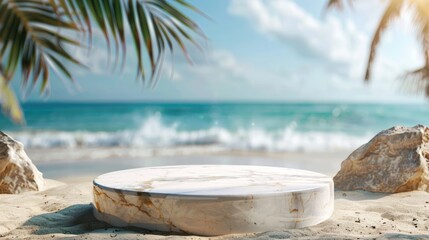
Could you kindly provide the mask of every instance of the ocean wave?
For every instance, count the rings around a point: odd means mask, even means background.
[[[233,131],[220,127],[213,127],[203,130],[187,131],[179,130],[177,125],[166,126],[162,122],[161,117],[156,115],[150,117],[143,122],[140,128],[133,130],[127,130],[114,132],[64,131],[37,131],[15,132],[11,133],[12,136],[23,143],[28,148],[68,148],[91,147],[145,147],[158,148],[184,146],[213,145],[233,150],[281,151],[324,151],[347,150],[356,148],[370,139],[370,136],[354,136],[343,133],[323,132],[300,132],[292,125],[276,131],[268,131],[260,128],[240,129]]]

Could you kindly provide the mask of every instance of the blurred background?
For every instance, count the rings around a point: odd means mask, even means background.
[[[268,165],[280,165],[311,169],[332,174],[348,154],[382,130],[397,125],[412,126],[418,124],[428,124],[429,107],[423,93],[424,89],[404,80],[403,74],[425,63],[411,10],[404,8],[383,34],[372,68],[371,82],[364,82],[364,77],[374,33],[390,1],[356,1],[352,8],[325,10],[329,1],[299,0],[233,0],[199,1],[188,1],[210,17],[184,10],[201,27],[208,39],[202,40],[202,49],[189,47],[190,65],[182,54],[178,53],[166,58],[157,83],[153,88],[147,88],[135,77],[138,58],[129,53],[122,73],[111,66],[102,32],[95,32],[91,52],[76,48],[72,53],[90,69],[70,66],[77,82],[71,83],[53,75],[49,85],[49,95],[40,97],[38,91],[20,95],[26,125],[15,124],[3,115],[0,119],[0,128],[24,144],[30,156],[48,177],[59,177],[86,171],[90,174],[121,168],[150,165],[205,162],[214,163],[254,163]],[[324,160],[330,164],[312,167],[312,162]],[[13,81],[12,85],[16,92],[20,92],[20,81]]]

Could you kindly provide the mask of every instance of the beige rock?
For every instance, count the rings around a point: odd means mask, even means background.
[[[23,144],[13,139],[6,134],[0,131],[0,194],[14,194],[26,191],[39,191],[43,189],[45,184],[42,174],[35,166],[25,152]]]
[[[429,128],[421,125],[413,127],[394,127],[379,133],[370,141],[353,152],[347,159],[342,162],[340,171],[334,176],[335,189],[346,191],[353,190],[364,190],[374,192],[396,193],[417,190],[429,191],[429,174],[428,170],[429,144]]]

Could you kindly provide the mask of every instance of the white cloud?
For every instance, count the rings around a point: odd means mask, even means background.
[[[335,17],[328,15],[324,21],[319,21],[297,5],[293,1],[283,0],[272,0],[268,1],[256,0],[234,0],[230,6],[230,12],[238,16],[244,17],[250,22],[255,25],[260,32],[275,38],[283,42],[292,47],[303,56],[315,57],[329,62],[341,65],[350,63],[362,55],[362,51],[366,40],[366,36],[357,30],[356,26],[349,20],[344,22]]]
[[[83,48],[76,48],[76,51],[74,53],[75,57],[89,69],[81,68],[77,69],[77,73],[81,76],[87,75],[87,74],[91,73],[104,76],[112,73],[107,70],[109,67],[109,57],[106,49],[102,48],[98,46],[93,46],[90,50]],[[114,57],[110,56],[111,60]]]
[[[222,50],[209,50],[202,56],[204,57],[199,57],[197,61],[195,61],[193,65],[187,67],[188,71],[192,74],[196,74],[201,76],[205,76],[205,79],[213,79],[213,77],[206,77],[209,76],[216,76],[217,81],[222,80],[228,81],[231,77],[243,79],[244,75],[245,68],[239,64],[235,57],[230,53],[226,51]]]
[[[181,66],[179,74],[182,76],[187,76],[196,77],[206,82],[212,81],[217,83],[221,82],[226,83],[238,82],[242,85],[273,85],[282,86],[287,77],[283,74],[276,73],[270,69],[257,67],[247,63],[242,59],[238,59],[234,54],[229,51],[218,49],[208,49],[202,58],[200,56],[198,59],[193,65]]]
[[[181,91],[192,92],[192,95],[186,96],[192,98],[201,98],[211,100],[238,100],[242,99],[253,100],[275,100],[286,99],[289,94],[284,94],[293,89],[298,89],[290,86],[296,82],[291,78],[287,72],[276,72],[266,68],[261,68],[248,63],[244,60],[236,56],[230,51],[222,49],[207,49],[204,54],[192,52],[193,64],[189,65],[185,60],[176,58],[173,66],[171,62],[167,62],[158,88],[164,88],[164,84]],[[169,71],[174,66],[174,76],[172,79]],[[176,75],[181,76],[176,80]]]
[[[360,97],[379,98],[382,96],[394,98],[399,88],[397,78],[405,69],[411,57],[407,55],[398,62],[393,61],[379,52],[373,68],[372,84],[366,86],[362,81],[367,59],[370,37],[374,28],[383,9],[383,5],[372,3],[356,4],[351,12],[355,12],[348,17],[329,12],[325,17],[320,19],[315,17],[291,0],[233,0],[229,7],[229,12],[246,20],[262,35],[285,44],[286,47],[293,48],[297,54],[296,58],[305,59],[306,64],[311,65],[311,71],[295,73],[308,82],[312,82],[314,86],[306,85],[314,89],[314,93],[319,95],[324,92],[336,94],[341,99],[343,94],[346,98]],[[366,9],[364,17],[357,20],[351,17]]]
[[[327,15],[324,19],[320,20],[311,15],[292,1],[288,0],[272,0],[268,1],[258,0],[233,0],[228,10],[233,14],[244,18],[258,30],[261,34],[280,41],[297,52],[299,58],[305,58],[306,62],[313,65],[312,70],[317,69],[322,69],[324,75],[332,75],[332,77],[350,81],[360,78],[363,70],[368,38],[363,32],[359,31],[353,22],[349,19],[341,19],[332,15]],[[306,73],[302,73],[305,75],[310,76]]]
[[[208,50],[204,56],[194,56],[198,60],[191,66],[184,61],[176,60],[175,73],[180,75],[180,80],[170,79],[169,71],[165,71],[159,87],[164,90],[164,84],[179,91],[193,92],[184,96],[188,98],[212,100],[235,100],[244,99],[256,101],[261,100],[326,101],[346,100],[373,101],[386,101],[396,97],[393,85],[389,83],[377,84],[366,86],[361,79],[355,80],[344,78],[335,73],[328,72],[324,69],[314,69],[310,67],[302,67],[291,71],[286,68],[281,71],[275,71],[267,67],[263,68],[248,63],[243,59],[235,56],[232,52],[220,49]],[[169,62],[166,66],[168,70],[171,66]],[[401,101],[404,98],[396,98]]]

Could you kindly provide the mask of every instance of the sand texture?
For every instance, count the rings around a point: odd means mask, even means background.
[[[204,239],[206,237],[172,235],[168,235],[135,229],[128,229],[114,228],[104,223],[97,221],[92,215],[92,184],[90,179],[80,178],[69,182],[68,184],[52,180],[47,180],[47,190],[40,192],[29,192],[18,195],[0,195],[0,234],[3,239],[124,239]],[[429,239],[429,193],[420,191],[388,195],[357,191],[355,192],[335,192],[335,210],[333,216],[328,220],[316,226],[301,229],[240,235],[232,235],[222,236],[209,239],[272,239],[276,238],[315,239]]]

